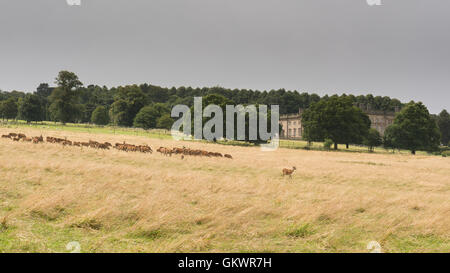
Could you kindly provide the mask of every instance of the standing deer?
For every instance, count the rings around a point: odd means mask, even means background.
[[[295,166],[291,169],[284,168],[282,171],[282,174],[283,176],[290,175],[288,176],[292,178],[292,174],[296,171],[296,167]]]

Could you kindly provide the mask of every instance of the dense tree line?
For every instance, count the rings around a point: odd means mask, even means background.
[[[347,149],[350,144],[364,144],[369,147],[369,151],[373,151],[374,147],[384,144],[385,148],[398,149],[405,149],[410,150],[413,155],[419,150],[430,152],[438,151],[441,140],[445,141],[438,126],[439,123],[444,123],[445,113],[440,116],[439,122],[430,115],[426,107],[421,103],[410,102],[397,114],[392,125],[387,128],[384,135],[384,139],[382,142],[381,135],[375,130],[370,128],[371,123],[367,114],[353,104],[351,100],[348,96],[332,96],[331,98],[323,99],[317,103],[315,103],[305,111],[303,115],[304,137],[309,141],[324,141],[324,143],[334,143],[334,149],[338,149],[338,144],[347,144]]]
[[[70,81],[70,77],[74,77],[78,80],[75,74],[65,71],[61,71],[56,80],[57,87],[50,87],[48,83],[40,84],[34,93],[39,99],[43,108],[43,120],[82,122],[91,122],[94,110],[100,105],[112,110],[120,125],[127,126],[132,126],[137,112],[143,107],[155,103],[163,103],[169,108],[177,104],[183,104],[191,107],[195,96],[205,97],[212,94],[220,95],[237,104],[251,104],[280,105],[280,114],[298,113],[299,108],[307,109],[312,103],[317,102],[322,98],[318,95],[304,92],[288,91],[284,89],[265,91],[242,89],[230,89],[219,87],[194,88],[190,87],[166,88],[147,84],[123,86],[108,88],[104,86],[90,85],[84,88],[80,83],[73,86],[65,86],[66,81]],[[375,110],[392,111],[397,107],[401,107],[402,103],[398,100],[387,97],[369,95],[363,96],[347,95],[352,102],[364,108]],[[18,103],[19,99],[25,97],[26,93],[17,91],[7,92],[0,91],[0,101],[5,101],[12,98]],[[68,107],[76,107],[72,109],[73,115],[57,111],[65,108],[61,106],[63,100],[67,100]],[[61,76],[69,77],[61,82]],[[70,91],[66,88],[75,88]],[[325,95],[324,99],[329,98]]]
[[[433,117],[436,121],[440,130],[441,134],[441,142],[445,145],[450,146],[450,115],[446,110],[442,110],[442,112],[437,116]]]
[[[306,129],[306,136],[311,140],[330,138],[335,144],[364,143],[371,147],[379,145],[379,136],[367,130],[370,122],[360,109],[367,110],[392,111],[406,107],[399,100],[381,96],[365,95],[320,96],[316,94],[302,93],[283,89],[266,91],[262,91],[246,89],[230,89],[219,87],[206,87],[202,88],[182,87],[165,88],[148,84],[122,86],[109,88],[105,86],[92,85],[84,86],[74,73],[66,71],[61,71],[56,78],[54,88],[47,83],[40,84],[34,93],[26,93],[17,91],[5,92],[0,90],[0,115],[2,119],[22,119],[29,122],[46,120],[51,121],[85,123],[92,123],[101,125],[112,124],[120,126],[133,126],[143,128],[170,128],[173,122],[170,116],[170,109],[177,104],[182,104],[193,107],[194,97],[201,97],[221,100],[244,105],[253,104],[280,105],[280,114],[298,113],[299,108],[308,109],[305,113]],[[449,141],[450,116],[445,110],[439,115],[433,117],[434,123],[439,126],[441,141],[446,145]],[[336,115],[341,115],[347,114],[346,120],[336,120]],[[321,110],[327,118],[315,119]],[[341,131],[333,132],[333,128],[345,128],[345,134]],[[328,131],[324,132],[325,127]]]
[[[240,89],[228,89],[220,87],[202,88],[181,87],[165,88],[146,84],[114,87],[110,88],[93,85],[78,88],[73,92],[76,96],[69,96],[70,94],[59,87],[51,87],[47,84],[41,84],[33,94],[39,97],[43,110],[43,120],[59,121],[66,120],[66,121],[87,123],[92,121],[92,114],[99,105],[111,110],[114,118],[110,120],[117,120],[119,126],[132,126],[137,112],[143,107],[155,103],[162,103],[171,109],[174,105],[183,104],[191,107],[195,96],[205,97],[212,94],[218,94],[237,104],[251,104],[280,105],[280,114],[298,113],[299,108],[307,109],[312,103],[317,102],[322,98],[316,94],[301,93],[294,91],[287,91],[283,89],[259,92],[254,90]],[[402,103],[396,99],[371,95],[361,96],[348,95],[352,102],[364,108],[375,110],[392,111],[397,107],[402,107]],[[0,101],[5,101],[12,98],[18,103],[19,99],[25,97],[26,93],[16,91],[0,92]],[[63,99],[67,99],[71,102],[67,105],[76,107],[70,110],[75,113],[68,120],[62,112],[56,113],[60,108]],[[324,99],[329,98],[325,95]]]

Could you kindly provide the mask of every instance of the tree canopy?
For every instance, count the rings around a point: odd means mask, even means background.
[[[132,126],[136,115],[143,107],[157,103],[163,104],[169,109],[178,104],[193,106],[193,98],[197,96],[205,98],[209,95],[220,95],[236,105],[280,105],[280,114],[298,113],[299,108],[306,109],[321,99],[320,95],[283,89],[262,91],[247,89],[231,89],[218,86],[198,88],[181,86],[168,88],[147,84],[121,86],[109,88],[105,86],[91,85],[84,87],[76,74],[68,71],[60,71],[55,81],[57,86],[53,87],[46,83],[40,83],[34,93],[40,97],[43,116],[42,118],[46,120],[66,122],[79,122],[86,123],[91,121],[93,111],[99,106],[103,106],[110,110],[110,119],[113,124],[121,126]],[[352,103],[364,109],[391,111],[403,105],[399,100],[369,94],[364,96],[346,95]],[[14,91],[8,92],[0,91],[0,102],[13,97],[16,101],[26,96],[26,92]],[[329,99],[327,95],[322,99]]]
[[[382,142],[382,138],[380,134],[376,129],[372,128],[370,128],[366,137],[363,143],[368,147],[371,152],[375,149],[373,148],[379,146],[384,142]]]
[[[167,126],[168,121],[160,120],[163,116],[169,115],[170,111],[167,107],[162,104],[158,103],[156,104],[144,107],[139,111],[135,118],[134,122],[134,126],[137,127],[147,129],[154,128],[158,128],[158,120],[161,126]]]
[[[360,109],[367,110],[393,111],[406,106],[398,100],[394,98],[370,95],[361,95],[323,96],[283,89],[262,91],[247,89],[231,89],[218,86],[198,88],[181,86],[168,88],[147,84],[121,86],[109,88],[105,86],[91,85],[84,87],[76,74],[68,71],[60,71],[55,81],[57,87],[53,87],[46,83],[41,83],[36,89],[34,93],[37,97],[30,98],[28,93],[13,90],[9,92],[0,91],[0,114],[2,118],[25,118],[29,121],[40,120],[46,120],[66,122],[75,122],[105,124],[109,118],[110,123],[121,126],[136,126],[148,128],[168,128],[173,121],[168,110],[180,103],[192,108],[194,101],[194,97],[203,97],[204,107],[211,103],[216,104],[223,108],[225,104],[237,105],[276,105],[280,105],[280,114],[298,113],[299,108],[308,109],[304,113],[305,137],[309,140],[322,141],[326,138],[331,138],[335,144],[361,143],[369,137],[367,127],[370,122]],[[446,145],[450,141],[449,132],[449,113],[444,110],[435,119],[441,133],[441,142]],[[393,146],[400,145],[398,141],[392,142],[397,131],[395,127],[385,133],[384,144]],[[31,112],[28,101],[36,101]],[[246,114],[246,128],[248,128],[248,114]],[[146,108],[139,118],[137,113]],[[226,124],[224,124],[224,133],[226,136]],[[31,118],[32,112],[37,116]],[[108,116],[104,111],[109,111]],[[16,112],[13,101],[16,105]]]
[[[450,146],[450,114],[445,110],[443,110],[437,117],[437,123],[441,133],[441,142],[442,144]]]
[[[61,71],[55,81],[58,87],[54,89],[52,93],[49,98],[50,102],[49,110],[51,115],[53,119],[64,123],[77,121],[75,120],[81,116],[81,110],[82,108],[78,101],[78,93],[77,89],[83,85],[79,80],[77,75],[72,72],[65,71]]]
[[[417,150],[432,151],[437,150],[440,142],[440,133],[435,121],[433,120],[426,107],[421,102],[417,103],[411,102],[400,112],[397,114],[393,124],[386,129],[385,136],[386,141],[394,148],[410,150],[412,154],[415,154]]]
[[[147,99],[145,95],[139,86],[135,85],[120,87],[116,90],[115,100],[111,107],[112,119],[117,121],[118,125],[127,126],[133,126],[133,122],[138,113],[147,103]]]
[[[103,106],[99,106],[92,112],[91,122],[98,125],[107,125],[109,122],[109,114],[107,109]]]
[[[11,98],[8,99],[0,102],[0,112],[1,118],[6,119],[13,119],[17,117],[18,113],[18,106],[16,100],[16,99],[11,97]]]
[[[352,100],[346,96],[334,96],[329,98],[320,100],[319,102],[315,103],[303,113],[303,117],[302,120],[304,128],[304,136],[309,141],[323,141],[327,138],[331,139],[334,143],[334,148],[337,149],[337,145],[340,144],[361,143],[368,133],[371,123],[369,117],[359,108],[353,105]]]
[[[27,94],[24,98],[20,100],[19,105],[19,117],[28,122],[35,121],[42,121],[43,119],[43,115],[41,101],[37,95],[33,94]]]
[[[158,118],[156,127],[160,129],[163,129],[170,130],[174,122],[170,115],[168,114],[166,114]]]

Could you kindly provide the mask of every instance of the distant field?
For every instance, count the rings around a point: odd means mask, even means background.
[[[61,131],[76,132],[88,133],[93,134],[111,134],[126,135],[143,136],[155,138],[164,138],[168,139],[171,138],[169,131],[156,129],[150,130],[146,130],[135,128],[130,128],[107,126],[100,126],[84,124],[76,124],[70,123],[63,125],[59,123],[51,122],[46,121],[37,123],[30,123],[28,124],[24,121],[19,121],[17,122],[4,123],[0,126],[4,128],[15,129],[37,129],[42,131],[51,130]]]
[[[31,128],[38,129],[44,132],[50,130],[88,133],[93,134],[103,134],[126,135],[140,136],[145,137],[161,139],[171,139],[170,131],[158,129],[145,130],[137,128],[130,128],[107,126],[100,126],[84,124],[69,124],[63,125],[59,123],[44,121],[46,122],[32,123],[28,124],[24,121],[17,121],[19,122],[0,123],[0,126],[4,128],[15,129],[27,129]],[[299,140],[282,140],[280,142],[280,148],[297,149],[303,149],[308,146],[307,141]],[[350,145],[348,150],[344,144],[341,144],[337,146],[339,150],[349,152],[368,152],[368,148],[364,146]],[[219,141],[218,144],[234,145],[241,146],[251,146],[250,144],[236,141],[229,141],[227,142]],[[323,142],[313,142],[310,148],[317,150],[323,150]],[[393,150],[387,150],[380,147],[376,147],[374,153],[390,154]],[[402,151],[396,150],[395,153],[405,154],[409,154],[409,151],[401,150]],[[427,155],[427,152],[418,151],[417,155]]]
[[[205,150],[231,154],[235,159],[187,157],[183,161],[180,156],[165,157],[157,153],[152,154],[128,153],[115,150],[101,151],[89,148],[66,147],[56,144],[34,144],[0,139],[0,252],[67,252],[66,244],[75,240],[80,243],[82,252],[325,252],[367,252],[367,244],[371,241],[379,242],[384,252],[450,252],[450,159],[436,156],[380,153],[331,152],[281,148],[274,152],[263,152],[257,147],[230,146],[188,141],[174,141],[164,132],[122,129],[91,127],[71,125],[64,126],[46,123],[41,125],[18,124],[0,127],[0,134],[19,132],[31,136],[55,136],[77,141],[90,140],[150,145],[154,150],[160,146],[200,148]],[[296,166],[298,171],[291,179],[280,175],[282,168]],[[289,146],[292,142],[282,142],[282,146]],[[307,144],[294,141],[293,146]]]

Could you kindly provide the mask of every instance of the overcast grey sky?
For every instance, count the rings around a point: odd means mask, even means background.
[[[34,91],[40,82],[52,82],[59,71],[64,69],[76,72],[85,85],[93,84],[113,86],[145,82],[166,87],[179,86],[203,87],[220,85],[224,87],[266,90],[283,88],[317,93],[321,95],[339,93],[386,95],[406,101],[412,100],[423,101],[433,114],[450,107],[450,0],[382,0],[382,6],[369,6],[365,0],[82,0],[82,6],[68,6],[65,0],[0,0],[0,90]]]

